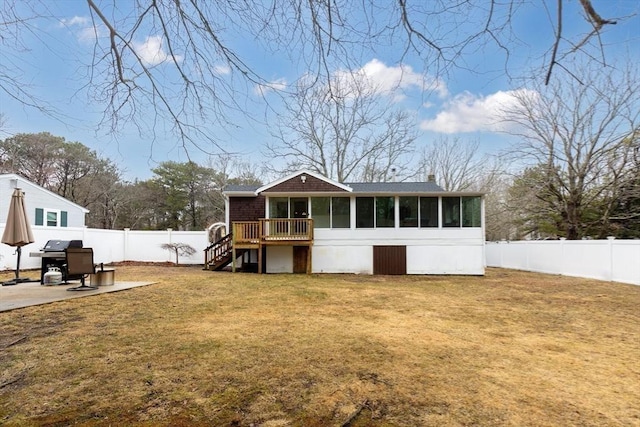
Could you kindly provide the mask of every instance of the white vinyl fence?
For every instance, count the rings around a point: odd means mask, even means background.
[[[175,253],[161,248],[163,243],[183,243],[192,246],[197,252],[191,256],[179,256],[179,264],[204,264],[204,249],[209,245],[207,231],[177,231],[169,229],[161,231],[117,230],[109,230],[86,228],[54,228],[34,226],[32,230],[36,242],[22,247],[20,269],[31,269],[40,268],[42,259],[28,256],[30,252],[39,252],[49,240],[83,240],[83,247],[91,247],[94,251],[94,260],[95,264],[128,261],[157,262],[175,262]],[[1,243],[0,248],[0,270],[14,270],[17,262],[16,248]],[[4,229],[4,222],[0,226],[0,236]]]
[[[640,285],[640,240],[619,240],[611,238],[605,240],[587,240],[529,241],[516,241],[486,242],[486,256],[487,266],[589,278]]]

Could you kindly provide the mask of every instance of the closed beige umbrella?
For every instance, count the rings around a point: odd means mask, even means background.
[[[17,257],[17,264],[15,272],[15,279],[2,283],[3,286],[10,285],[14,285],[18,283],[30,281],[30,279],[20,278],[19,275],[21,252],[22,247],[35,241],[33,235],[28,219],[24,203],[24,194],[21,189],[17,188],[13,192],[9,208],[7,220],[5,225],[5,229],[1,241],[8,245],[16,247]]]

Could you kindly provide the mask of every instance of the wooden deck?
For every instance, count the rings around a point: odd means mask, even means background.
[[[258,269],[260,274],[262,271],[262,247],[269,245],[308,246],[313,245],[313,220],[308,218],[297,218],[293,219],[261,219],[257,221],[245,221],[233,222],[232,227],[232,232],[233,238],[232,247],[234,252],[233,259],[235,259],[235,251],[238,249],[258,249]],[[310,273],[311,267],[311,250],[307,250],[307,273]]]

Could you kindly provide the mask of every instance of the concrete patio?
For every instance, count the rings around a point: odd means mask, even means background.
[[[44,304],[76,298],[87,297],[112,292],[120,291],[137,287],[153,284],[154,282],[116,282],[113,285],[101,286],[94,290],[72,291],[67,291],[67,288],[76,287],[81,283],[77,282],[71,282],[65,284],[50,286],[44,286],[37,282],[27,282],[9,286],[0,286],[0,312],[37,305]]]

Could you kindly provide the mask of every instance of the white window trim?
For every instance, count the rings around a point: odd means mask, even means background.
[[[50,228],[61,228],[61,214],[62,210],[56,209],[43,208],[43,226]],[[56,224],[55,226],[51,225],[49,225],[48,217],[48,213],[55,213],[56,215]]]

